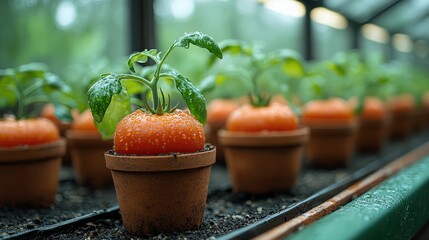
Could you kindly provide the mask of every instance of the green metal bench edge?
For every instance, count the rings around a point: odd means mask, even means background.
[[[429,219],[429,156],[427,156],[388,179],[380,185],[369,191],[358,198],[329,215],[312,224],[301,231],[284,238],[290,240],[324,239],[335,240],[368,239],[409,239],[415,235],[419,230]]]

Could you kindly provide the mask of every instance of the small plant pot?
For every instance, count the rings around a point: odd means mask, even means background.
[[[392,112],[392,121],[390,131],[390,138],[400,140],[406,139],[407,138],[412,134],[414,125],[414,116],[413,112],[407,112],[403,111],[405,112]]]
[[[103,141],[100,134],[97,132],[90,132],[70,130],[66,133],[72,160],[72,164],[75,171],[75,176],[78,183],[89,187],[95,189],[110,185],[113,183],[110,170],[106,168],[104,154],[107,151],[113,147],[113,140]]]
[[[389,118],[383,118],[369,119],[361,118],[359,122],[359,126],[357,136],[357,147],[359,151],[364,152],[380,152],[382,149],[389,135],[389,128],[390,122]]]
[[[423,130],[427,127],[427,120],[429,113],[429,111],[426,109],[420,109],[414,112],[414,121],[413,130],[416,132]]]
[[[22,146],[11,148],[0,148],[0,206],[35,207],[48,207],[55,202],[55,196],[57,192],[59,179],[59,175],[61,164],[61,158],[64,154],[66,149],[66,143],[64,138],[56,142],[31,146]]]
[[[303,151],[303,147],[308,138],[308,127],[302,127],[296,130],[277,132],[236,132],[224,130],[219,130],[219,138],[220,142],[224,147],[226,161],[231,177],[234,192],[244,192],[252,194],[264,194],[272,192],[289,191],[295,184],[299,175],[301,167],[301,160]]]
[[[204,130],[205,128],[205,132],[206,142],[211,144],[215,146],[216,148],[216,163],[225,163],[225,160],[223,146],[219,143],[218,136],[218,131],[224,127],[224,124],[220,125],[212,124],[206,124]]]
[[[111,151],[105,153],[106,165],[111,170],[124,226],[130,233],[148,236],[169,232],[182,231],[198,228],[202,223],[207,197],[211,166],[215,163],[215,148],[211,146],[200,152],[186,154],[146,156],[122,155],[116,155]]]
[[[329,168],[346,167],[354,153],[357,134],[358,124],[357,120],[353,119],[352,121],[340,122],[333,120],[315,120],[302,122],[302,123],[310,128],[310,139],[307,145],[306,154],[307,161],[310,166],[324,168]]]

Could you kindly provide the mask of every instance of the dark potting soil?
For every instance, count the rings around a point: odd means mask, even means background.
[[[98,190],[92,190],[78,185],[71,180],[73,174],[70,167],[63,167],[61,174],[61,181],[57,195],[55,204],[47,208],[38,209],[32,208],[25,209],[21,208],[6,207],[0,208],[0,237],[5,237],[14,234],[37,228],[58,223],[90,213],[94,211],[114,206],[117,204],[116,196],[113,186]]]
[[[256,197],[231,191],[227,170],[225,166],[218,164],[213,167],[204,221],[199,229],[182,233],[162,234],[149,239],[205,239],[216,238],[262,219],[303,200],[327,186],[342,180],[351,173],[374,161],[383,161],[387,158],[391,160],[389,156],[403,154],[406,149],[413,149],[429,139],[429,135],[427,131],[418,134],[407,141],[390,142],[386,147],[383,152],[377,155],[356,155],[349,167],[331,170],[313,169],[304,166],[301,176],[296,187],[289,193],[280,193]],[[35,210],[20,210],[9,208],[0,209],[0,221],[1,237],[26,231],[30,229],[57,223],[98,210],[105,209],[116,204],[116,198],[113,188],[93,191],[77,186],[74,182],[65,180],[61,184],[56,204],[49,209]],[[39,239],[142,239],[127,233],[123,226],[119,213],[78,224],[72,224],[58,231],[31,237]],[[63,177],[67,173],[62,173]]]
[[[189,231],[182,233],[162,234],[149,238],[152,239],[204,239],[215,238],[252,223],[288,207],[302,200],[346,175],[347,171],[343,169],[335,170],[306,170],[303,174],[296,188],[291,193],[279,193],[256,197],[250,195],[238,193],[233,193],[229,188],[226,190],[217,190],[211,188],[207,203],[204,222],[198,230]],[[127,233],[118,214],[116,218],[100,219],[89,222],[81,226],[73,227],[55,234],[48,236],[47,239],[84,239],[88,238],[107,239],[142,239]],[[225,177],[226,170],[224,166],[215,166],[212,171],[212,175]],[[219,179],[215,179],[220,183]],[[46,235],[42,238],[46,239]]]
[[[256,221],[268,215],[272,214],[293,204],[341,178],[346,174],[345,169],[329,170],[305,170],[296,188],[290,193],[281,193],[257,197],[232,192],[226,167],[222,165],[215,165],[212,169],[210,186],[204,222],[200,229],[171,235],[158,235],[154,239],[184,238],[199,239],[219,236]],[[33,229],[58,223],[93,212],[97,210],[109,208],[117,204],[115,193],[113,187],[94,191],[90,190],[62,177],[56,203],[48,209],[28,209],[0,208],[0,228],[2,229],[1,238]],[[52,239],[79,239],[91,237],[104,238],[136,238],[125,231],[119,214],[111,219],[101,219],[78,226],[71,227],[48,237]],[[68,176],[69,172],[63,169],[62,176]],[[46,239],[46,235],[40,238]]]

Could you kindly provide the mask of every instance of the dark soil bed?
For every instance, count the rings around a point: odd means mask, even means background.
[[[289,193],[280,193],[257,197],[232,192],[226,167],[218,164],[213,167],[204,223],[198,230],[152,237],[152,239],[205,239],[216,238],[262,219],[267,216],[271,215],[302,201],[318,191],[347,177],[351,173],[355,172],[371,162],[378,161],[386,162],[393,159],[418,146],[429,139],[428,131],[416,134],[413,138],[406,141],[398,141],[389,143],[382,154],[376,155],[357,155],[348,168],[325,170],[311,169],[304,166],[298,185]],[[63,179],[57,199],[57,203],[50,208],[41,210],[29,209],[20,210],[11,208],[0,209],[0,220],[1,236],[5,238],[10,235],[24,232],[32,229],[57,223],[116,205],[116,199],[113,187],[101,190],[93,191],[78,186],[72,181],[66,179],[70,172],[62,170]],[[26,235],[26,237],[45,239],[138,239],[125,231],[120,218],[120,214],[117,210],[114,214],[97,218],[90,221],[82,221],[78,224],[71,224],[54,232]]]

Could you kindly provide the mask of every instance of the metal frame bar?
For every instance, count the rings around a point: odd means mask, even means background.
[[[362,25],[367,23],[372,22],[377,18],[384,14],[384,13],[388,11],[394,7],[398,4],[404,1],[402,0],[396,0],[392,2],[391,2],[379,10],[372,14],[372,16],[361,22],[360,22]]]
[[[141,51],[145,49],[149,49],[156,48],[156,41],[155,24],[154,9],[153,11],[154,0],[129,0],[130,22],[130,26],[131,42],[130,48],[131,52],[137,51]]]

